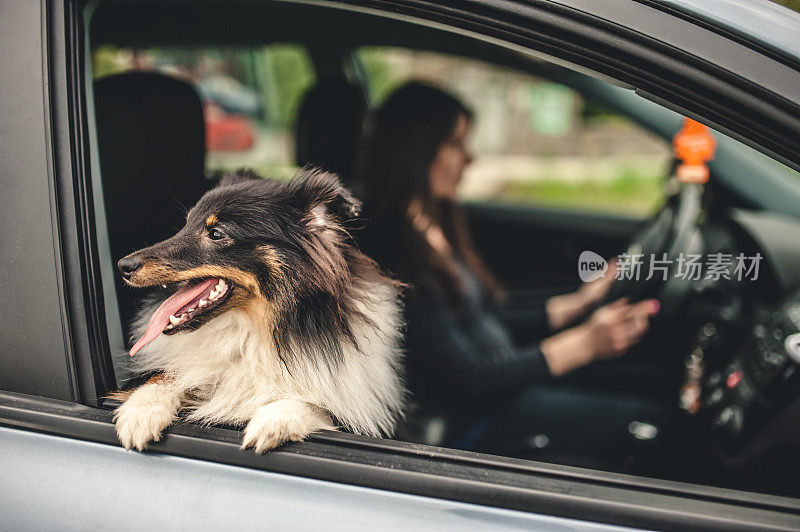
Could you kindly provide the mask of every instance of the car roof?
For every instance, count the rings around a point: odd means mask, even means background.
[[[669,7],[700,22],[705,23],[757,46],[766,49],[795,62],[800,60],[800,14],[770,0],[657,0],[658,4]]]

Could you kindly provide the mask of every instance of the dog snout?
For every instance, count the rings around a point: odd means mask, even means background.
[[[133,273],[141,267],[141,262],[139,259],[132,257],[124,257],[118,261],[117,265],[120,272],[125,279],[130,279]]]

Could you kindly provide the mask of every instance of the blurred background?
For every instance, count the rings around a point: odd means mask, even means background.
[[[472,59],[407,49],[365,47],[356,52],[359,74],[367,88],[370,108],[375,108],[395,89],[411,79],[430,82],[455,94],[474,111],[476,119],[470,143],[475,159],[461,188],[462,200],[517,203],[646,216],[663,203],[663,180],[670,166],[670,145],[640,128],[626,118],[583,97],[565,86]],[[305,49],[299,45],[279,44],[256,48],[168,48],[124,49],[108,46],[96,49],[92,60],[95,79],[130,70],[154,70],[191,82],[203,99],[207,146],[206,171],[209,177],[226,170],[246,166],[272,177],[287,178],[294,173],[294,132],[297,110],[304,95],[316,82],[313,68]]]

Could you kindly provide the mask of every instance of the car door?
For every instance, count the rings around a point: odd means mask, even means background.
[[[6,3],[0,18],[0,93],[3,157],[0,161],[4,230],[0,238],[5,294],[0,316],[0,451],[6,470],[0,485],[4,526],[37,528],[136,527],[288,527],[397,528],[556,529],[606,530],[611,525],[657,529],[796,529],[800,510],[794,499],[490,456],[331,432],[262,456],[239,450],[239,430],[180,423],[146,454],[126,453],[118,445],[106,396],[115,386],[106,309],[113,304],[112,290],[100,272],[111,264],[97,220],[104,215],[99,198],[96,153],[92,151],[92,108],[86,37],[92,14],[84,1]],[[306,23],[356,22],[382,22],[436,27],[438,38],[468,34],[477,41],[546,52],[560,59],[611,75],[656,99],[663,100],[736,133],[798,166],[797,121],[755,82],[740,88],[736,64],[728,69],[688,60],[682,51],[687,34],[706,36],[713,44],[748,55],[753,49],[641,3],[625,2],[625,7],[576,2],[521,4],[424,5],[416,2],[372,3],[366,7],[346,2],[329,2],[322,6],[279,2],[273,15],[300,18]],[[208,18],[207,5],[168,4],[164,18],[152,18],[153,3],[120,3],[113,15],[123,16],[127,26],[156,32],[166,20],[202,22]],[[736,114],[737,97],[759,103],[759,109],[741,120],[729,120],[726,113]],[[668,34],[643,40],[638,15]],[[246,16],[255,4],[237,4],[237,23],[265,20]],[[713,90],[703,91],[696,86],[711,71],[720,75]],[[766,58],[758,67],[780,69]],[[677,75],[685,77],[686,85],[670,84]]]

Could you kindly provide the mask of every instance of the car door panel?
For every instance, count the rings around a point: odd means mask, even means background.
[[[1,529],[82,530],[105,529],[143,530],[262,530],[309,530],[321,526],[330,531],[414,530],[431,531],[478,529],[488,531],[539,530],[565,530],[599,532],[631,529],[374,489],[244,468],[174,456],[126,451],[120,447],[0,427],[0,462],[5,464],[3,484],[0,488],[0,505],[5,510],[0,518]],[[41,489],[48,486],[48,497],[42,497]]]

